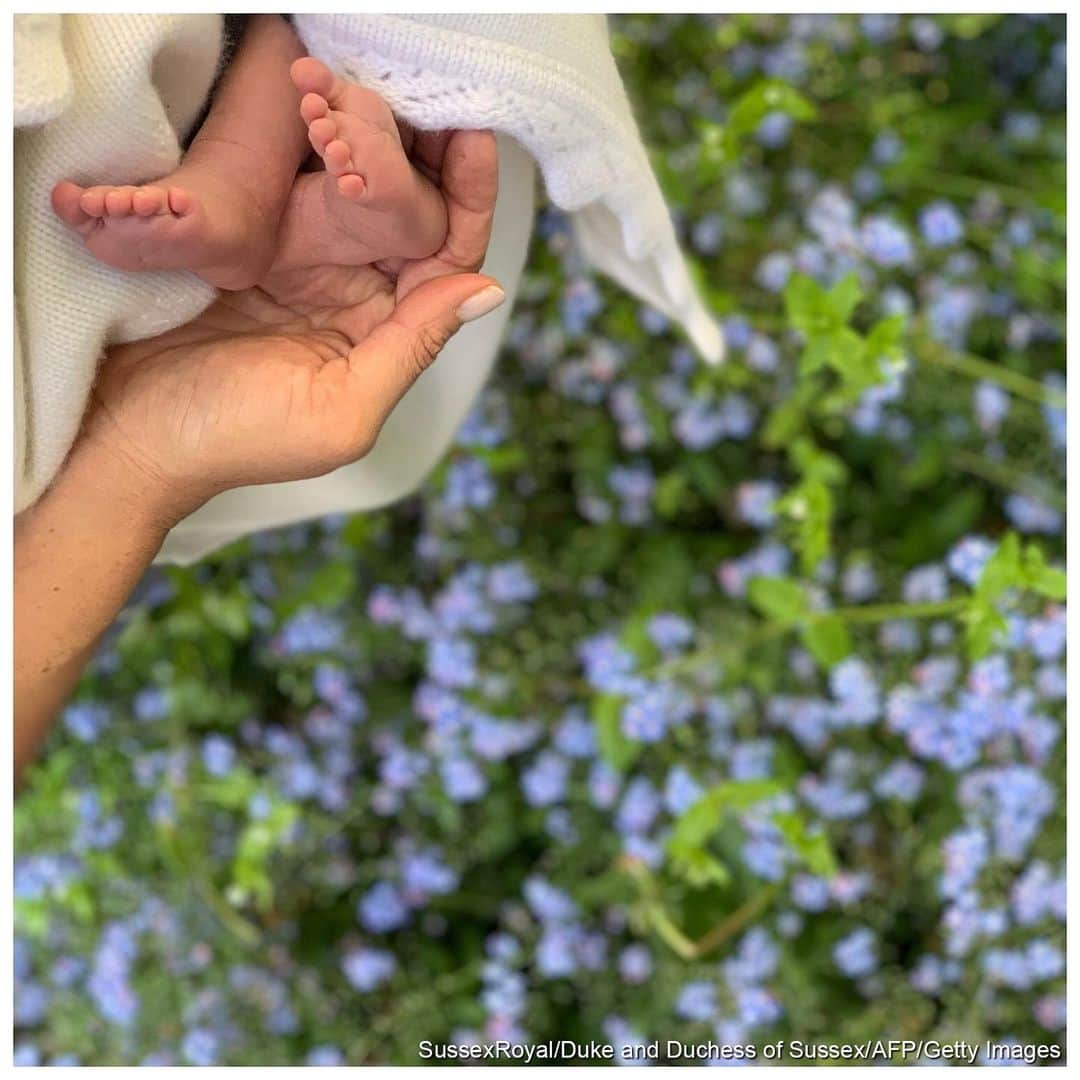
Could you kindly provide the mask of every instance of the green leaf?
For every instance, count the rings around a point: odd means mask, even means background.
[[[799,365],[800,386],[805,385],[805,380],[827,368],[838,376],[840,384],[825,395],[820,389],[814,394],[813,411],[823,415],[842,413],[869,388],[880,383],[886,377],[881,361],[900,354],[899,345],[904,326],[901,316],[880,320],[866,337],[848,325],[864,294],[857,275],[851,272],[827,291],[806,275],[794,274],[789,278],[784,295],[788,319],[806,340]]]
[[[485,461],[491,471],[496,474],[510,473],[519,471],[526,466],[528,459],[524,447],[515,444],[493,448],[473,447],[471,453]]]
[[[716,786],[706,793],[706,798],[711,800],[713,804],[726,810],[743,811],[766,799],[783,793],[786,789],[782,783],[773,779],[755,779],[742,781],[726,781]]]
[[[704,182],[714,179],[722,169],[737,157],[737,142],[733,144],[722,125],[714,123],[705,123],[700,127],[699,154],[697,165],[697,177],[699,181]],[[673,168],[664,172],[676,172]],[[735,154],[731,153],[734,148]]]
[[[838,325],[847,324],[864,295],[857,273],[851,272],[838,282],[832,288],[826,295],[826,307]]]
[[[356,592],[356,572],[351,562],[335,560],[324,562],[298,587],[284,594],[275,604],[275,612],[282,618],[290,617],[305,607],[332,608],[345,603]]]
[[[852,642],[846,625],[840,616],[833,614],[815,616],[802,627],[801,634],[803,642],[811,654],[821,667],[827,671],[849,655],[852,650]]]
[[[772,820],[779,830],[790,848],[807,866],[813,873],[823,877],[831,877],[836,873],[837,863],[826,833],[820,827],[813,831],[809,831],[802,815],[796,812],[778,812],[772,816]]]
[[[674,518],[680,512],[689,483],[687,474],[678,470],[673,470],[660,477],[654,490],[653,501],[659,515],[664,518]]]
[[[803,121],[815,119],[816,108],[789,84],[777,79],[766,79],[758,82],[736,100],[730,111],[726,130],[739,136],[753,133],[767,115],[773,112],[781,112]]]
[[[235,766],[225,777],[211,778],[200,784],[198,788],[199,799],[209,805],[238,810],[247,806],[258,788],[257,777],[249,770],[240,766]]]
[[[829,485],[839,484],[847,474],[847,469],[839,458],[817,447],[814,442],[807,438],[802,438],[795,441],[789,449],[789,454],[798,471],[804,476],[817,478]]]
[[[805,506],[805,511],[800,524],[800,553],[803,572],[810,575],[814,572],[823,558],[829,553],[831,546],[830,527],[833,515],[834,501],[830,490],[823,482],[815,478],[806,481],[801,487],[801,493]]]
[[[831,525],[834,508],[834,500],[828,483],[834,481],[830,455],[821,454],[815,459],[807,459],[806,465],[812,468],[801,483],[792,488],[775,504],[775,508],[792,519],[797,525],[796,546],[800,553],[802,571],[811,575],[831,548]],[[797,446],[792,456],[797,456]]]
[[[799,361],[799,377],[805,377],[829,366],[832,353],[832,336],[825,334],[818,334],[808,339]]]
[[[377,520],[374,515],[364,514],[357,514],[350,517],[343,526],[339,534],[343,543],[352,548],[361,550],[367,547],[378,531]]]
[[[1007,630],[1007,621],[990,601],[976,598],[962,617],[965,624],[965,635],[968,657],[972,660],[978,660],[989,654],[992,650],[999,636]]]
[[[798,435],[805,425],[805,403],[797,392],[784,400],[771,411],[762,432],[762,445],[768,449],[776,449],[788,444]]]
[[[844,382],[845,388],[855,394],[880,381],[881,372],[878,360],[869,354],[865,341],[857,332],[845,325],[832,332],[827,339],[828,347],[827,351],[828,363]]]
[[[647,667],[659,660],[659,652],[649,632],[649,622],[656,609],[645,602],[637,612],[625,620],[618,636],[619,644],[632,654],[640,667]]]
[[[781,793],[785,790],[784,785],[775,780],[763,779],[742,781],[725,781],[709,789],[677,819],[668,844],[681,851],[701,847],[708,840],[722,821],[725,813],[732,811],[742,811],[765,799]]]
[[[1031,581],[1031,588],[1051,600],[1062,601],[1066,600],[1067,584],[1067,577],[1065,572],[1058,569],[1047,567],[1040,574],[1038,578]]]
[[[806,274],[795,273],[790,276],[784,291],[785,307],[789,321],[811,344],[821,336],[830,337],[845,329],[864,293],[856,274],[849,274],[828,291]],[[862,339],[853,331],[849,331],[861,345]]]
[[[784,291],[785,308],[788,320],[792,326],[810,340],[831,329],[833,324],[825,292],[817,282],[805,274],[794,273],[789,278]]]
[[[976,14],[944,14],[940,16],[942,25],[950,35],[969,40],[984,34],[997,23],[1001,20],[1002,16],[998,14]]]
[[[776,577],[755,577],[748,582],[748,598],[752,606],[762,614],[776,622],[783,624],[794,624],[805,614],[807,601],[803,587],[798,583],[789,579]]]
[[[78,921],[87,924],[93,922],[97,909],[91,889],[88,883],[84,881],[77,881],[69,884],[64,891],[62,898],[62,903]]]
[[[250,601],[246,593],[240,587],[224,593],[207,591],[202,598],[202,607],[208,623],[221,630],[233,639],[245,639],[249,630],[249,621],[248,614]]]
[[[1003,538],[994,554],[985,565],[976,584],[975,593],[979,598],[988,601],[996,600],[1008,589],[1022,586],[1020,558],[1020,543],[1017,535],[1011,532]]]
[[[628,768],[638,756],[643,748],[643,744],[627,738],[621,730],[621,714],[624,700],[622,696],[614,694],[600,694],[593,698],[591,712],[599,750],[602,757],[611,767],[621,772]]]
[[[322,607],[334,607],[344,602],[356,592],[356,576],[352,565],[346,562],[330,561],[320,566],[311,577],[302,593],[301,604]]]
[[[20,933],[28,937],[40,940],[45,938],[49,928],[55,925],[54,913],[50,911],[50,907],[43,898],[27,899],[16,896],[13,907],[15,918],[15,923]]]
[[[727,885],[731,879],[731,874],[719,860],[707,852],[699,848],[686,848],[672,852],[671,865],[674,872],[683,878],[693,887],[700,888],[713,884],[721,886]]]
[[[680,815],[668,843],[672,850],[688,850],[700,847],[705,844],[719,823],[721,813],[707,796],[703,795]]]
[[[291,803],[275,802],[263,820],[249,822],[238,839],[232,867],[232,881],[229,891],[230,897],[242,903],[252,899],[260,910],[267,910],[273,903],[273,886],[269,871],[269,861],[298,816],[298,808]]]
[[[874,324],[866,337],[867,348],[874,357],[886,356],[894,358],[901,355],[901,343],[905,327],[905,317],[899,314],[881,320]]]
[[[727,123],[723,130],[724,151],[729,160],[736,158],[743,137],[754,133],[768,114],[775,112],[785,113],[798,121],[812,121],[817,115],[815,106],[789,84],[777,79],[768,79],[758,82],[736,100],[729,111]]]
[[[1029,544],[1024,551],[1023,572],[1026,586],[1040,595],[1052,600],[1064,601],[1066,597],[1067,577],[1064,571],[1048,566],[1041,548],[1035,544]]]

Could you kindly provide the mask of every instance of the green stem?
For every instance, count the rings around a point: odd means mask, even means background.
[[[205,904],[210,908],[226,930],[246,947],[251,948],[257,945],[261,939],[258,930],[232,908],[227,901],[206,878],[202,877],[189,862],[179,845],[174,828],[163,826],[158,831],[160,841],[159,849],[170,864],[176,877],[188,880]]]
[[[626,857],[620,860],[621,867],[635,880],[644,901],[650,925],[660,938],[683,960],[697,960],[724,944],[748,925],[773,902],[779,890],[777,885],[770,885],[747,900],[695,941],[675,924],[663,903],[656,880],[644,863],[637,859]]]
[[[623,856],[617,865],[635,881],[643,900],[649,924],[661,939],[678,955],[685,960],[694,959],[694,944],[677,926],[667,914],[660,896],[657,882],[648,868],[641,860],[628,856]]]
[[[809,613],[808,617],[812,620],[816,617],[837,616],[848,622],[876,623],[908,618],[935,618],[958,614],[970,604],[969,597],[955,597],[944,600],[915,603],[898,603],[871,605],[861,605],[837,608],[827,611]]]
[[[206,904],[208,905],[225,928],[248,948],[253,948],[261,942],[261,936],[255,927],[235,911],[221,894],[206,880],[195,877],[193,883]]]
[[[1066,400],[1065,395],[1023,374],[973,355],[950,349],[933,340],[924,332],[914,334],[912,343],[914,354],[919,361],[955,371],[973,379],[993,382],[1012,393],[1041,405],[1048,405],[1058,408],[1065,408]]]
[[[1027,272],[1037,277],[1039,281],[1048,286],[1063,291],[1065,286],[1053,273],[1042,260],[1033,261],[1028,264]],[[988,254],[993,254],[994,247],[995,233],[989,229],[969,228],[967,234],[972,244]]]
[[[643,672],[644,676],[662,679],[677,675],[684,671],[695,670],[710,662],[721,663],[732,650],[732,642],[737,641],[741,652],[766,644],[770,640],[784,635],[790,627],[775,623],[758,623],[739,635],[732,633],[728,640],[663,662]]]
[[[975,198],[984,191],[991,190],[1007,205],[1023,208],[1030,208],[1033,198],[1031,191],[1004,182],[981,178],[944,173],[935,171],[924,179],[916,177],[905,177],[902,183],[910,187],[963,198]]]
[[[753,922],[757,916],[766,910],[774,900],[779,890],[778,886],[772,884],[753,896],[699,939],[696,944],[696,952],[698,957],[710,952],[727,941]]]
[[[649,920],[655,932],[680,958],[689,961],[697,959],[697,952],[694,944],[674,923],[660,904],[651,902],[648,906]]]
[[[1066,511],[1066,501],[1064,496],[1006,464],[963,450],[955,450],[952,455],[953,462],[959,468],[1008,490],[1023,492],[1043,501],[1062,512]]]
[[[871,624],[906,618],[916,619],[944,617],[961,614],[970,602],[968,597],[954,597],[946,600],[920,603],[897,603],[873,605],[860,605],[807,612],[802,619],[812,622],[825,617],[838,616],[847,622]],[[726,644],[705,647],[671,660],[643,673],[649,677],[668,678],[683,672],[696,670],[711,662],[721,662],[732,647]],[[763,622],[741,636],[740,643],[744,651],[754,648],[797,629],[799,623]]]

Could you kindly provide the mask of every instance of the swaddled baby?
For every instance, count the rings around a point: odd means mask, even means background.
[[[338,78],[320,61],[308,57],[289,23],[279,16],[264,15],[252,17],[204,121],[178,169],[154,182],[138,186],[80,186],[67,180],[56,185],[51,196],[55,214],[82,235],[87,248],[100,262],[124,270],[187,269],[218,288],[241,289],[257,283],[271,267],[280,271],[318,264],[363,265],[391,258],[424,258],[440,249],[447,235],[447,208],[438,186],[411,164],[395,118],[378,94]],[[297,174],[312,148],[326,168]]]

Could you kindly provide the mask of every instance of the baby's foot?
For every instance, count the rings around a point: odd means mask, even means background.
[[[322,159],[327,172],[299,177],[283,223],[283,245],[318,243],[320,254],[340,263],[365,264],[394,256],[423,259],[441,248],[447,233],[446,204],[438,189],[410,164],[391,110],[378,94],[337,78],[322,62],[309,57],[295,61],[290,72],[294,83],[303,96],[300,109],[312,146]],[[280,253],[288,263],[288,252]]]
[[[124,270],[188,269],[218,288],[239,289],[257,283],[273,259],[276,221],[271,221],[245,185],[231,182],[229,176],[205,163],[183,164],[174,172],[151,186],[83,186],[61,181],[52,191],[52,204],[57,216],[81,235],[89,251],[102,263]]]

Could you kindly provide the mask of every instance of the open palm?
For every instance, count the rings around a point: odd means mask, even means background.
[[[497,189],[497,161],[494,137],[485,131],[417,135],[412,150],[416,162],[438,178],[448,207],[449,232],[442,250],[429,258],[358,267],[319,265],[316,251],[312,267],[269,273],[259,287],[223,295],[191,323],[152,339],[114,348],[102,366],[85,428],[86,439],[102,440],[192,506],[222,490],[243,485],[299,479],[320,475],[363,456],[371,449],[386,417],[462,322],[495,306],[502,295],[492,280],[476,273],[486,252]],[[462,308],[462,304],[489,288],[490,292]]]

